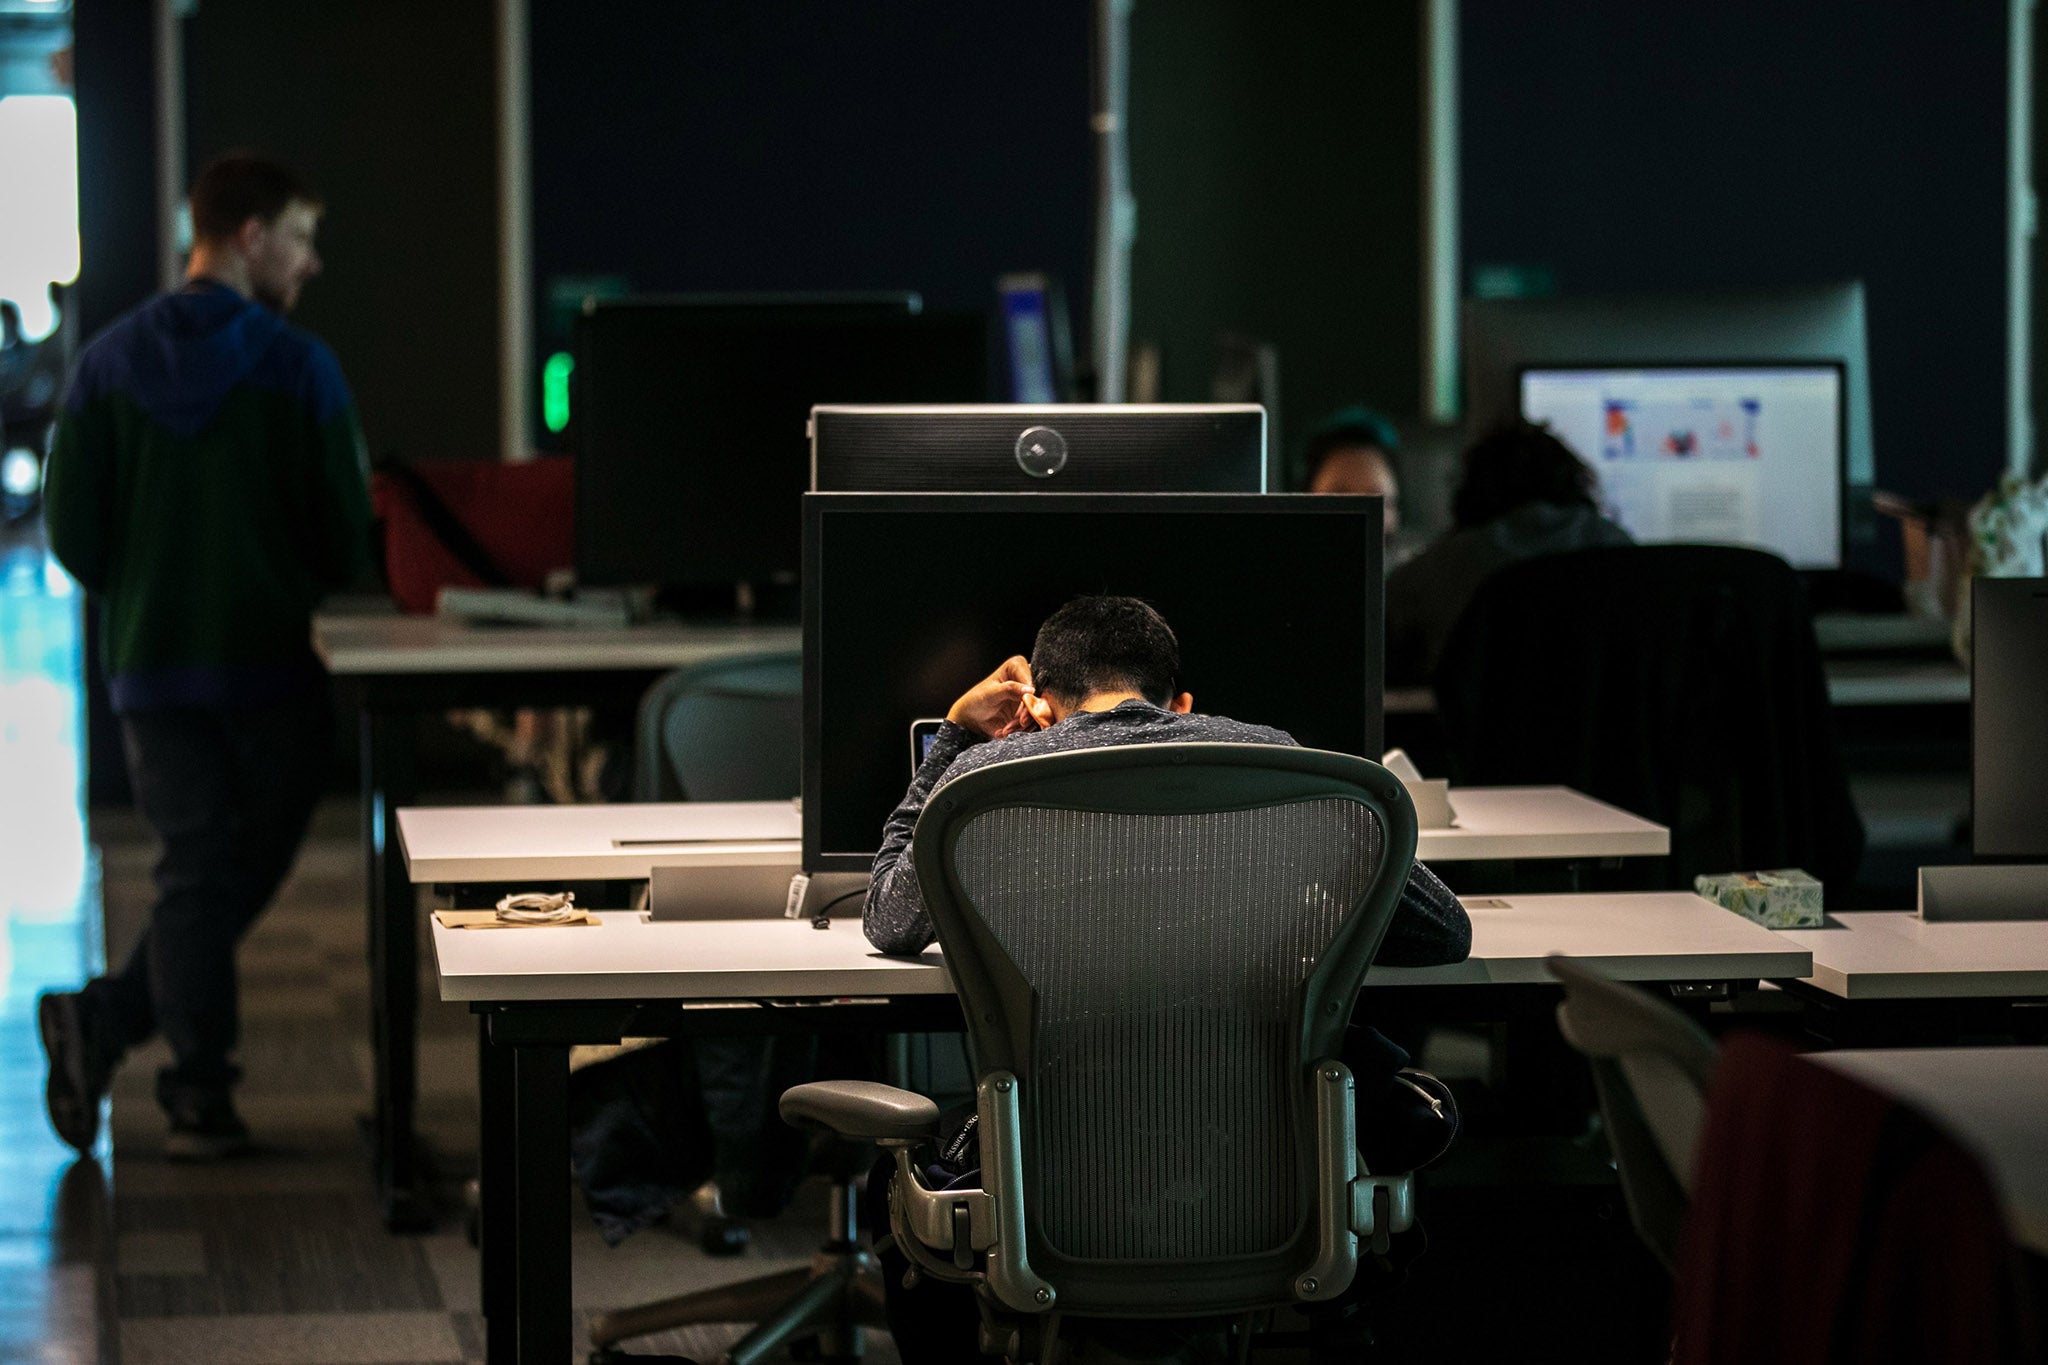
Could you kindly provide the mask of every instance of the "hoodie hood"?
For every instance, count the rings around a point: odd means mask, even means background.
[[[208,427],[233,389],[246,380],[288,325],[281,315],[217,282],[201,279],[176,292],[160,295],[138,308],[96,343],[97,359],[108,368],[105,378],[139,405],[150,418],[178,436],[191,437]]]

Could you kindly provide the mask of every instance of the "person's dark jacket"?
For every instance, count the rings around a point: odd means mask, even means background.
[[[1121,745],[1175,742],[1296,744],[1285,731],[1214,716],[1179,714],[1134,698],[1109,711],[1078,713],[1046,730],[1026,732],[987,742],[949,722],[941,727],[903,799],[889,817],[874,865],[863,917],[864,933],[880,952],[905,955],[921,952],[935,937],[909,851],[916,821],[933,793],[947,781],[992,763],[1053,753]],[[1375,961],[1386,964],[1420,966],[1463,961],[1470,949],[1470,923],[1462,904],[1430,870],[1418,861],[1413,867]]]
[[[367,563],[369,512],[363,439],[352,397],[331,349],[272,310],[213,280],[195,280],[182,289],[156,297],[109,325],[83,349],[59,415],[44,498],[49,541],[57,560],[102,604],[104,658],[114,710],[124,712],[170,706],[267,704],[302,689],[321,676],[310,642],[310,614],[322,596],[353,581]]]

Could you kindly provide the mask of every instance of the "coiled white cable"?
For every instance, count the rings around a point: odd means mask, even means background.
[[[580,913],[574,905],[574,892],[549,893],[530,892],[507,895],[496,903],[497,918],[514,923],[539,924],[563,923],[578,917]]]

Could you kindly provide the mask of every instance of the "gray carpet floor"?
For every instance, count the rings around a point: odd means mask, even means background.
[[[171,1164],[160,1156],[165,1122],[153,1099],[154,1073],[167,1056],[157,1044],[128,1058],[114,1086],[112,1295],[124,1365],[392,1365],[482,1360],[476,1254],[461,1231],[458,1190],[476,1163],[475,1041],[471,1015],[434,999],[429,949],[424,955],[420,1111],[449,1210],[442,1229],[424,1236],[393,1236],[381,1227],[355,1119],[367,1109],[370,1073],[362,859],[353,803],[336,800],[322,808],[292,877],[242,947],[241,1109],[261,1145],[250,1158],[202,1167]],[[826,1189],[808,1182],[785,1217],[757,1226],[754,1246],[740,1258],[713,1260],[697,1250],[686,1218],[606,1249],[578,1205],[573,1256],[580,1358],[588,1314],[802,1264],[822,1236]],[[110,810],[93,814],[93,837],[102,849],[109,960],[120,962],[148,910],[152,842],[132,813]],[[713,1359],[742,1327],[703,1327],[644,1339],[632,1348]],[[896,1360],[886,1334],[869,1334],[870,1360]]]

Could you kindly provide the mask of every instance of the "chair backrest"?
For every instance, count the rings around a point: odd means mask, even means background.
[[[560,456],[512,464],[491,460],[445,459],[385,465],[370,478],[373,509],[379,522],[386,581],[401,610],[416,614],[433,613],[441,586],[513,586],[539,589],[551,572],[574,564],[574,462]]]
[[[1873,1083],[1884,1071],[1857,1072],[1810,1057],[1768,1034],[1731,1033],[1715,1070],[1674,1288],[1672,1318],[1675,1365],[1805,1365],[1809,1362],[1969,1362],[1973,1365],[2037,1365],[2048,1358],[2040,1266],[2014,1247],[2008,1205],[1977,1155],[1930,1114]]]
[[[967,1018],[978,1077],[1006,1071],[1018,1077],[1025,1237],[1033,1270],[1056,1287],[1064,1310],[1139,1316],[1223,1312],[1292,1301],[1294,1278],[1316,1254],[1313,1063],[1337,1057],[1361,981],[1394,910],[1414,854],[1415,817],[1402,786],[1377,764],[1347,755],[1261,744],[1159,744],[1072,752],[997,763],[944,785],[922,815],[912,847],[919,880]]]
[[[1551,956],[1547,965],[1565,991],[1556,1015],[1563,1038],[1588,1059],[1634,1227],[1669,1270],[1674,1268],[1705,1110],[1705,1094],[1718,1049],[1711,1036],[1675,1008],[1634,987],[1615,982],[1564,956]]]
[[[1434,684],[1458,781],[1490,785],[1562,783],[1670,826],[1669,884],[1689,889],[1696,874],[1799,866],[1835,885],[1854,879],[1863,836],[1834,737],[1825,682],[1802,582],[1785,562],[1761,550],[1673,544],[1584,550],[1525,561],[1497,571],[1474,595],[1440,658]]]
[[[801,654],[779,652],[735,658],[678,670],[657,681],[643,697],[638,714],[634,783],[636,800],[770,800],[796,797],[801,787]]]

